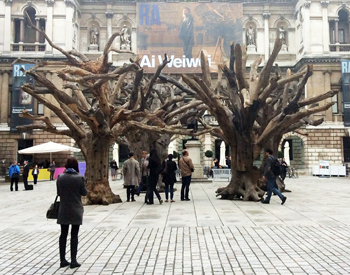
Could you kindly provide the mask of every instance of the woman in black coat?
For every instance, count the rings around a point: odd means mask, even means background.
[[[75,268],[80,266],[76,259],[77,253],[79,228],[82,224],[84,208],[81,200],[81,196],[87,196],[87,190],[85,184],[85,180],[83,176],[79,174],[78,161],[73,157],[69,157],[66,162],[65,167],[66,168],[65,172],[59,175],[57,179],[57,195],[60,196],[60,205],[58,215],[57,223],[61,225],[61,234],[59,240],[60,263],[60,267],[65,267],[70,265],[70,268]],[[71,249],[71,261],[70,263],[65,259],[67,237],[69,229],[69,225],[72,225],[71,232],[70,251]]]
[[[148,168],[150,170],[150,174],[148,179],[146,197],[147,204],[154,204],[153,196],[153,192],[155,193],[161,205],[163,202],[159,193],[157,189],[156,189],[159,177],[159,175],[162,171],[162,168],[160,160],[155,149],[150,150],[150,154]]]
[[[175,162],[171,159],[173,159],[173,155],[171,154],[168,155],[168,159],[167,161],[163,163],[163,172],[165,168],[166,165],[166,173],[163,173],[163,181],[165,184],[165,195],[166,199],[165,202],[168,202],[168,198],[169,186],[170,188],[170,198],[171,202],[175,202],[173,199],[173,191],[174,183],[176,182],[176,178],[175,171],[177,170],[177,166]]]

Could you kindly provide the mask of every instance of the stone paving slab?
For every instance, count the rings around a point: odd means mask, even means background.
[[[302,177],[298,179],[287,179],[287,188],[293,191],[285,194],[288,198],[286,204],[281,207],[279,197],[273,196],[269,205],[251,202],[221,200],[215,197],[215,190],[219,187],[225,186],[227,182],[218,181],[203,184],[197,183],[191,185],[191,202],[180,202],[178,191],[175,196],[176,203],[169,203],[150,205],[144,205],[144,194],[136,198],[138,202],[117,204],[106,206],[85,206],[84,225],[80,229],[78,259],[83,264],[80,268],[72,270],[68,268],[59,269],[58,245],[59,227],[53,220],[46,220],[45,215],[48,206],[53,202],[55,195],[55,182],[51,181],[39,182],[33,191],[10,192],[8,184],[0,183],[0,274],[177,274],[350,274],[350,217],[348,209],[350,204],[350,178],[328,178]],[[126,195],[121,181],[114,181],[111,188],[125,200]]]

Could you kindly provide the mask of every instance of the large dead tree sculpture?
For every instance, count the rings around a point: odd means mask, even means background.
[[[175,135],[191,133],[191,135],[199,135],[212,129],[213,128],[209,127],[196,133],[192,133],[183,127],[186,127],[189,121],[195,120],[200,120],[204,112],[207,108],[200,100],[193,100],[185,103],[184,98],[189,95],[170,85],[160,83],[154,93],[154,95],[149,98],[147,110],[151,112],[157,112],[162,109],[162,113],[159,117],[159,121],[169,127],[164,128],[158,126],[157,121],[151,121],[146,118],[142,119],[138,122],[131,122],[125,134],[129,147],[135,154],[137,158],[141,158],[141,152],[144,151],[150,152],[151,149],[156,149],[161,159],[162,160],[166,159],[169,145]],[[171,129],[176,129],[176,131],[172,131]],[[179,131],[179,126],[182,129]]]
[[[21,131],[39,129],[60,135],[65,135],[74,139],[82,151],[86,164],[86,171],[85,176],[87,183],[88,194],[86,198],[86,204],[109,204],[121,201],[118,195],[114,194],[109,186],[108,171],[109,148],[117,138],[126,134],[132,136],[133,127],[141,126],[147,130],[154,130],[159,133],[186,134],[191,134],[191,130],[185,130],[179,125],[167,126],[162,117],[167,112],[167,116],[172,116],[177,111],[169,112],[164,106],[172,106],[180,99],[175,99],[164,103],[162,107],[152,112],[147,109],[147,105],[154,90],[154,86],[162,69],[169,62],[165,59],[151,79],[146,79],[137,61],[125,65],[120,68],[112,69],[108,59],[108,53],[113,49],[109,49],[113,41],[120,33],[115,33],[108,41],[100,58],[96,61],[92,61],[84,55],[76,51],[67,52],[53,43],[44,32],[35,27],[28,18],[29,25],[44,36],[52,47],[62,53],[68,60],[60,62],[48,61],[38,63],[25,73],[35,78],[35,85],[27,83],[21,89],[31,95],[57,115],[68,128],[63,130],[54,126],[49,117],[43,116],[33,116],[24,110],[22,116],[37,121],[30,125],[16,127]],[[60,89],[52,82],[38,73],[41,66],[65,67],[57,71],[58,77],[63,80],[63,85]],[[134,79],[130,85],[125,80],[128,74],[134,74]],[[44,94],[51,94],[57,102],[57,105],[46,98]],[[202,102],[197,102],[193,104],[197,106]]]
[[[309,117],[313,114],[324,111],[331,107],[332,103],[322,105],[314,104],[334,96],[338,91],[332,91],[310,98],[302,98],[305,85],[312,74],[312,65],[307,66],[307,71],[293,74],[288,70],[286,77],[282,77],[281,72],[277,65],[273,69],[273,65],[282,45],[281,40],[276,40],[272,54],[263,69],[258,74],[258,66],[262,62],[261,58],[252,63],[249,80],[245,79],[245,73],[247,57],[245,47],[231,45],[231,52],[229,68],[225,65],[218,66],[226,80],[226,87],[220,76],[217,86],[213,87],[207,59],[203,51],[201,56],[202,78],[195,75],[192,79],[185,75],[182,76],[183,81],[190,87],[207,106],[210,112],[216,119],[220,127],[215,131],[215,135],[223,139],[231,148],[232,168],[232,179],[228,186],[217,190],[217,195],[224,199],[232,199],[238,197],[248,200],[259,201],[265,192],[259,188],[258,182],[261,177],[261,170],[253,166],[254,160],[258,158],[264,148],[270,147],[277,153],[279,143],[284,133],[296,130],[306,124],[317,125],[321,124],[323,120],[312,121]],[[170,77],[162,77],[175,84],[180,88],[185,88]]]

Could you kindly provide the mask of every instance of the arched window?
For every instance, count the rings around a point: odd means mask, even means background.
[[[37,32],[32,28],[30,28],[27,18],[25,16],[22,18],[18,18],[14,19],[14,38],[13,51],[45,51],[45,42],[44,37]],[[40,29],[45,30],[45,18],[38,18],[36,11],[33,7],[30,6],[25,9],[25,11],[29,16],[33,24]]]
[[[350,49],[348,45],[349,43],[350,45],[349,23],[349,15],[347,11],[343,9],[341,9],[338,13],[338,18],[329,22],[330,30],[330,50],[333,51],[349,51]],[[341,44],[348,44],[343,46]]]
[[[338,14],[339,18],[339,28],[338,26],[339,42],[341,44],[349,44],[349,17],[348,13],[344,10],[340,10]]]

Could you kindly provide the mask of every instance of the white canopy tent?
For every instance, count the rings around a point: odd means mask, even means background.
[[[50,153],[50,162],[52,162],[52,153],[59,152],[80,152],[81,150],[77,148],[69,146],[63,144],[55,143],[50,141],[50,142],[45,143],[38,145],[37,145],[24,149],[18,151],[19,154],[39,154]]]
[[[226,146],[224,141],[222,141],[220,148],[220,158],[219,163],[221,167],[225,167],[226,165],[226,155],[225,157]]]

